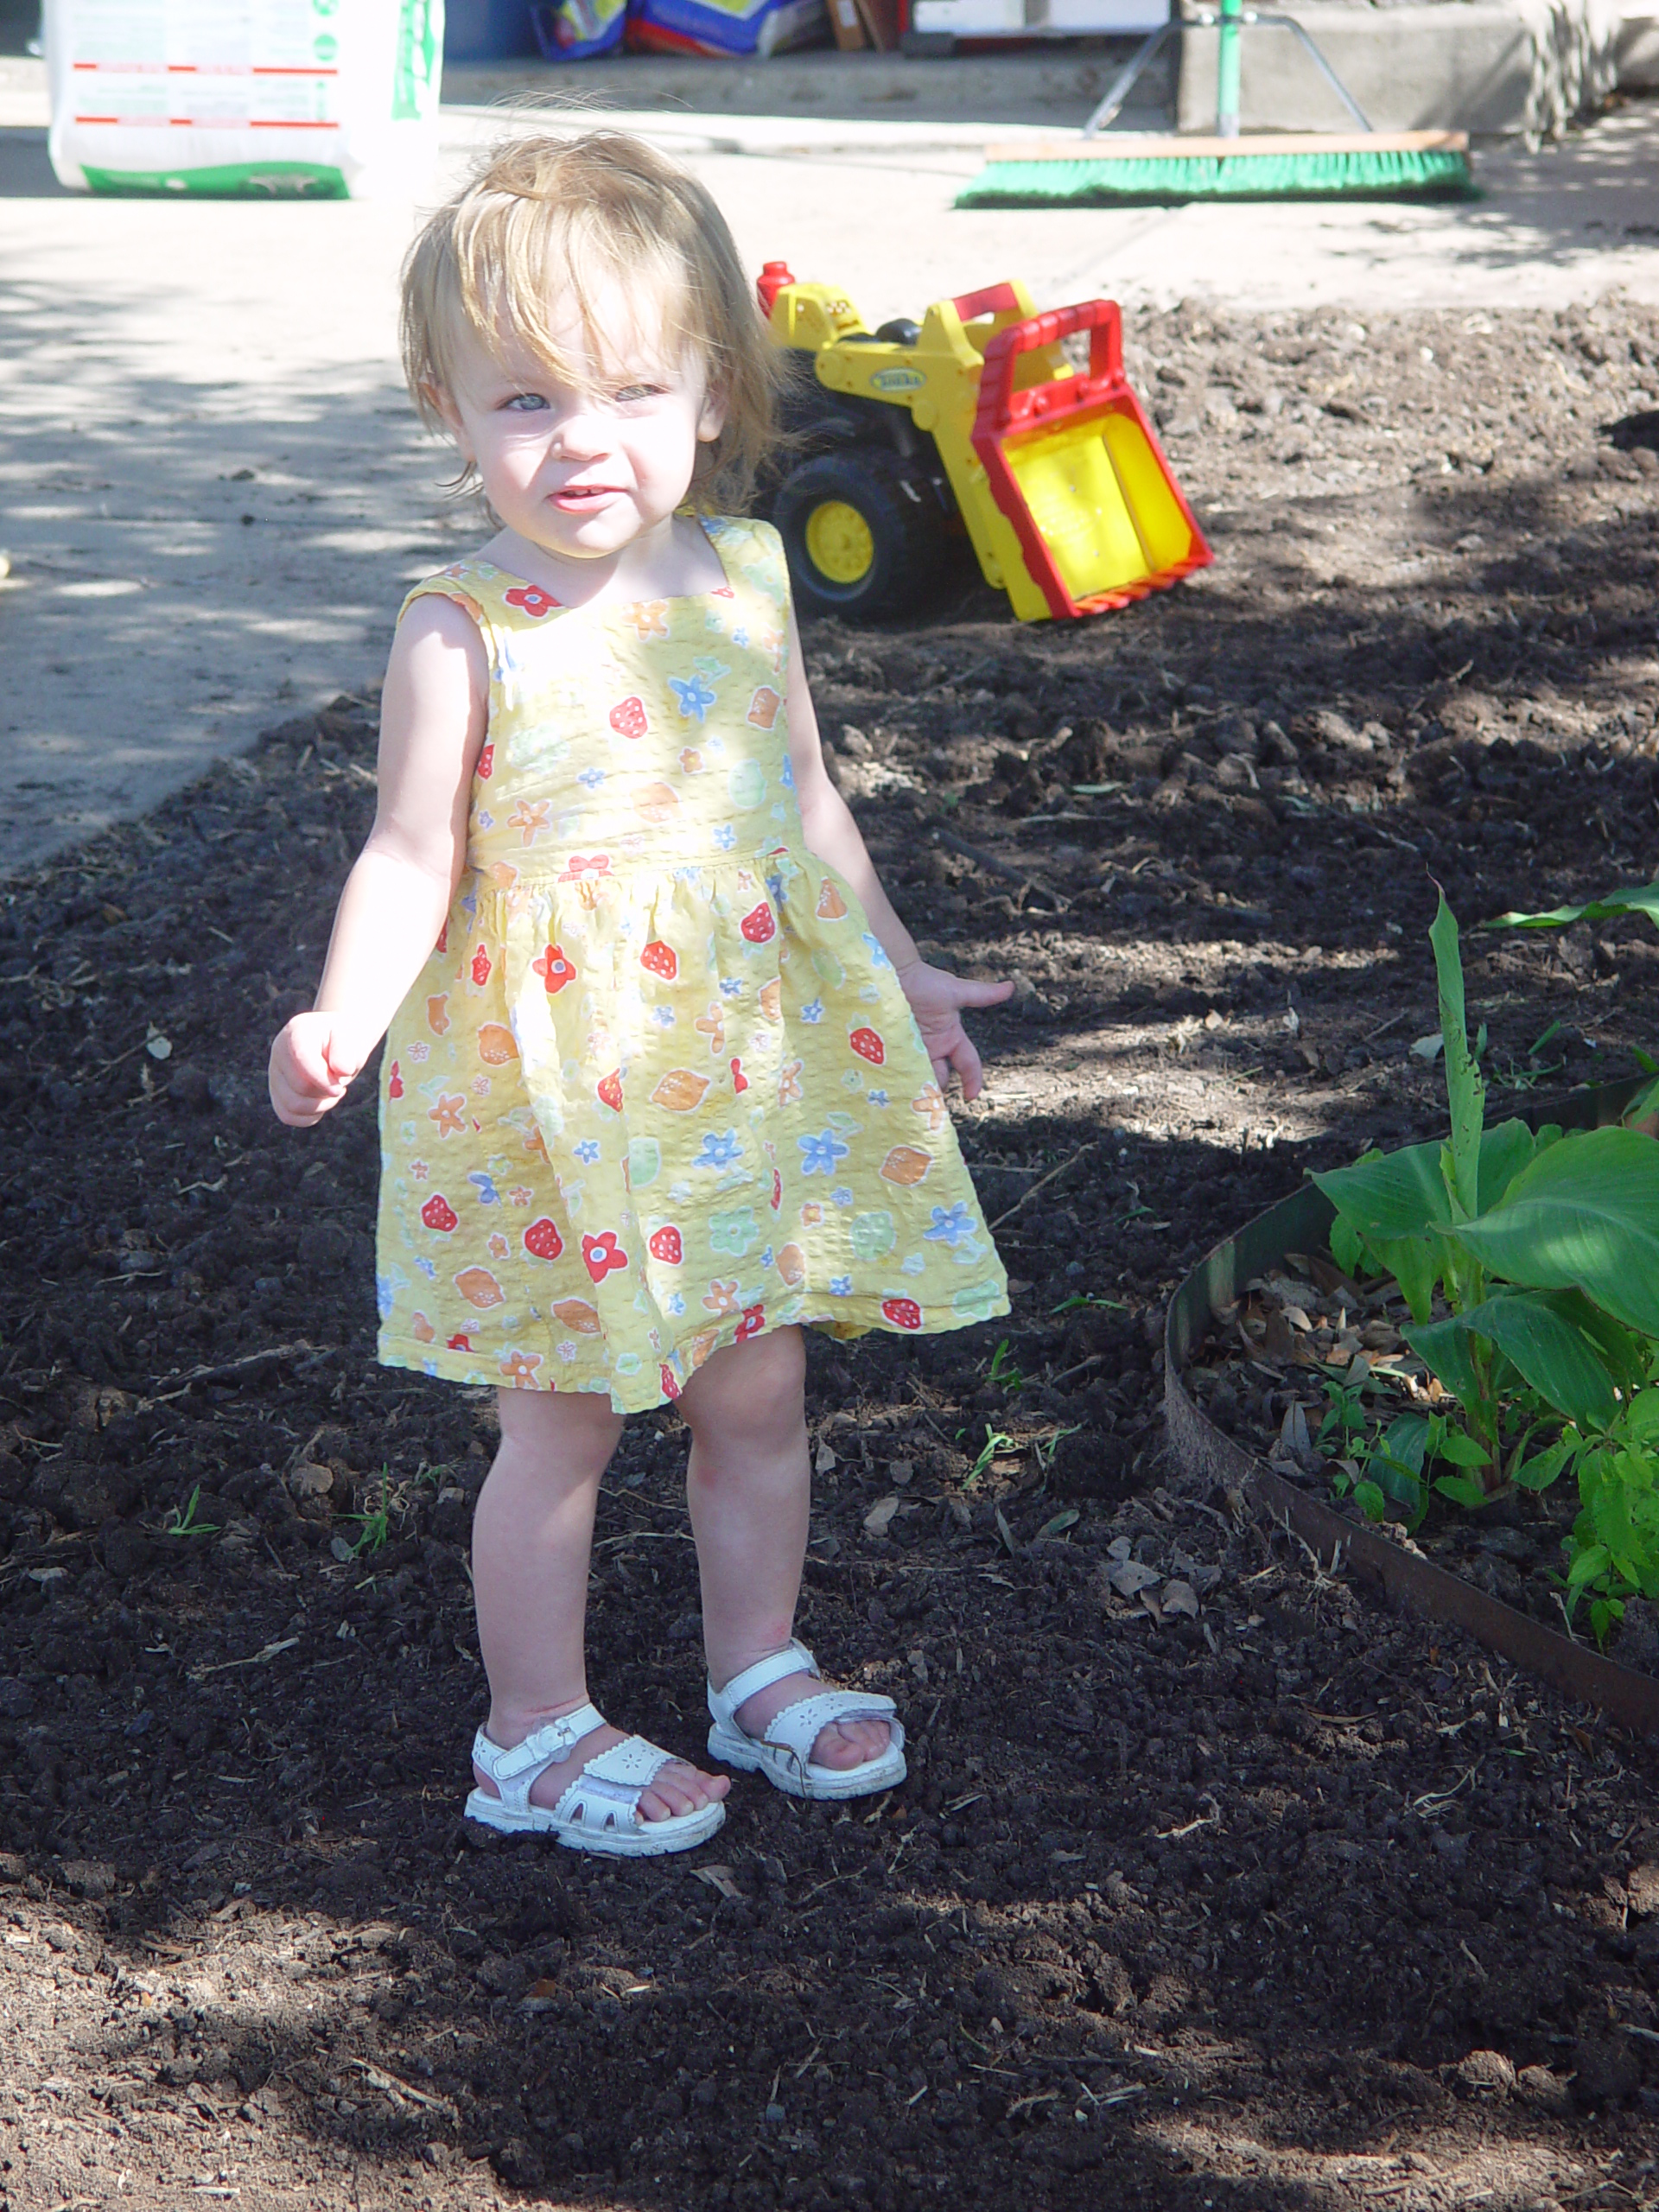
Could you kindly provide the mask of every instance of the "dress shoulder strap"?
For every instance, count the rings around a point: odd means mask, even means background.
[[[782,540],[776,528],[768,522],[748,517],[715,516],[705,518],[703,525],[732,581],[741,581],[772,601],[780,613],[789,603],[789,580]]]
[[[462,607],[474,620],[493,661],[496,628],[495,604],[500,594],[491,587],[497,582],[497,573],[486,565],[461,561],[421,580],[408,592],[398,612],[399,624],[414,602],[425,596],[445,596]]]

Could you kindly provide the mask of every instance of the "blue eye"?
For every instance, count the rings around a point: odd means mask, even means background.
[[[661,387],[652,384],[637,384],[620,388],[612,394],[613,404],[631,404],[650,399],[659,393]]]
[[[544,411],[548,405],[547,400],[539,395],[530,393],[522,393],[515,396],[505,403],[503,411]]]

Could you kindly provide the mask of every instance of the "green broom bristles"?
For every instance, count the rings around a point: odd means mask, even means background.
[[[1466,154],[1448,149],[1279,153],[1260,151],[1169,156],[992,161],[955,199],[957,209],[1179,204],[1195,200],[1314,199],[1327,197],[1450,199],[1474,197],[1477,193]]]

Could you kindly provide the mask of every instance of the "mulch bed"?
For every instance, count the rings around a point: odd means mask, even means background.
[[[1654,455],[1599,432],[1656,404],[1659,326],[1618,304],[1565,317],[1141,316],[1131,359],[1220,556],[1183,591],[1100,623],[1019,630],[982,589],[898,632],[810,632],[806,645],[834,760],[901,907],[950,960],[1021,978],[1015,1004],[980,1024],[994,1081],[958,1126],[1019,1290],[1012,1320],[938,1340],[812,1346],[810,1397],[819,1479],[802,1629],[831,1669],[902,1698],[915,1745],[910,1783],[879,1803],[804,1810],[748,1782],[705,1853],[628,1870],[469,1835],[459,1817],[467,1737],[482,1703],[465,1563],[470,1506],[493,1446],[490,1400],[372,1366],[370,1224],[376,1148],[370,1087],[308,1139],[279,1130],[263,1101],[265,1040],[310,988],[342,873],[372,807],[372,701],[285,724],[149,817],[12,884],[0,916],[0,1749],[1,2201],[345,2206],[925,2207],[1622,2205],[1651,2199],[1659,2106],[1659,1840],[1654,1754],[1433,1627],[1391,1618],[1230,1497],[1183,1493],[1160,1459],[1159,1319],[1171,1285],[1206,1247],[1317,1166],[1434,1128],[1438,1077],[1408,1046],[1434,1022],[1426,931],[1437,877],[1465,920],[1656,873]],[[591,1615],[594,1687],[617,1717],[694,1751],[702,1734],[696,1579],[681,1498],[683,1428],[666,1412],[631,1422],[602,1499]],[[1471,939],[1470,1000],[1515,1090],[1615,1077],[1659,1034],[1659,950],[1619,928],[1549,943]]]

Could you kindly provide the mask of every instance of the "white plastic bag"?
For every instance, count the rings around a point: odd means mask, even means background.
[[[102,193],[190,193],[238,196],[385,197],[427,191],[435,159],[444,0],[45,0],[45,36],[52,113],[49,155],[63,185]]]

